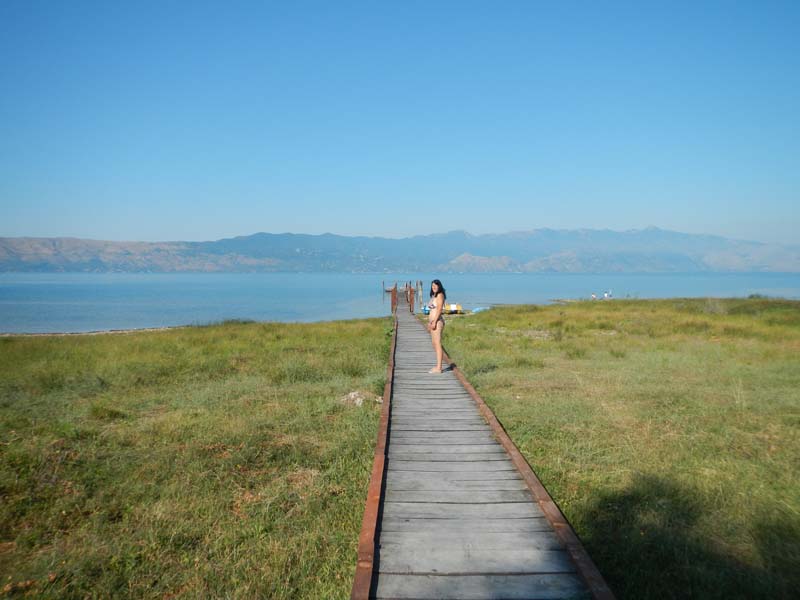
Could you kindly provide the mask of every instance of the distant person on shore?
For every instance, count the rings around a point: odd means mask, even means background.
[[[436,279],[431,282],[430,297],[431,299],[428,305],[430,310],[428,328],[431,334],[432,344],[436,352],[437,361],[437,365],[428,372],[432,373],[441,373],[442,369],[443,349],[442,350],[441,338],[445,323],[442,314],[443,309],[446,298],[446,292],[442,285],[440,280]]]

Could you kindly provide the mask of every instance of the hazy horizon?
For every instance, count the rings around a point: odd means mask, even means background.
[[[480,233],[462,229],[454,229],[421,234],[415,234],[392,236],[387,235],[343,234],[330,231],[324,231],[320,233],[313,233],[298,231],[254,231],[250,233],[226,236],[220,236],[204,239],[131,239],[91,238],[65,235],[57,236],[32,236],[28,235],[12,236],[0,235],[0,238],[76,239],[91,241],[105,241],[118,243],[135,242],[153,243],[192,242],[210,242],[245,237],[262,234],[275,235],[307,235],[314,236],[331,235],[343,237],[360,237],[397,240],[403,240],[418,237],[444,235],[455,233],[464,233],[471,236],[500,236],[530,233],[534,231],[555,231],[560,232],[595,231],[607,231],[620,234],[629,232],[660,231],[672,233],[718,237],[739,242],[750,242],[772,244],[783,246],[798,246],[800,240],[791,243],[771,242],[764,242],[757,240],[730,237],[712,233],[679,231],[656,226],[650,225],[645,227],[621,230],[610,228],[560,228],[540,227],[529,229],[514,229],[506,231],[491,231]]]

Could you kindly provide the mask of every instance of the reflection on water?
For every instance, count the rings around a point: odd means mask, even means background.
[[[800,295],[800,274],[569,274],[555,273],[533,274],[378,274],[321,273],[229,274],[5,273],[0,275],[0,332],[70,332],[196,324],[236,318],[290,322],[358,318],[388,315],[390,309],[389,296],[382,291],[382,284],[422,280],[427,287],[432,278],[440,278],[447,289],[449,301],[461,303],[465,309],[502,304],[547,303],[556,299],[589,298],[593,292],[600,298],[608,291],[613,298],[726,297],[759,294],[799,299]]]

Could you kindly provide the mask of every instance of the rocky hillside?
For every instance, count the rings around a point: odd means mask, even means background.
[[[560,230],[542,229],[504,234],[474,235],[461,231],[399,239],[321,235],[259,233],[252,235],[206,242],[123,242],[57,238],[0,238],[0,271],[78,272],[259,272],[282,271],[337,272],[423,271],[460,272],[800,272],[800,247],[733,240],[716,236],[686,234],[654,228],[619,232],[608,230]]]

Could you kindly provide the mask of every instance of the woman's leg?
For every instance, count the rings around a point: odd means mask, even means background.
[[[443,326],[441,320],[437,325],[436,329],[431,332],[433,346],[435,350],[437,359],[437,364],[435,368],[430,371],[432,372],[441,372],[442,370],[443,351],[441,343],[441,337]]]

